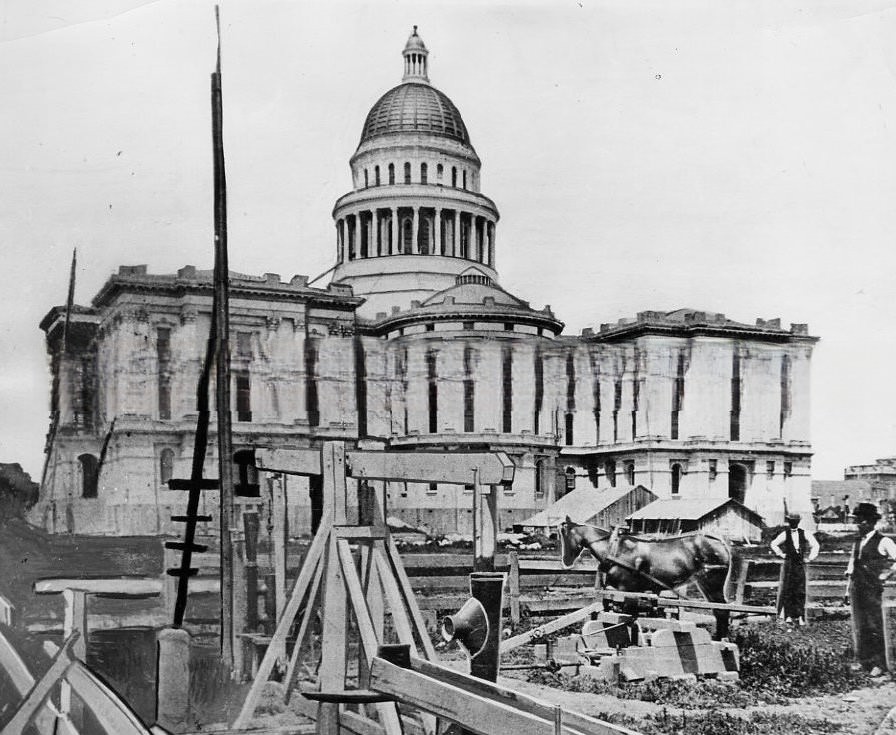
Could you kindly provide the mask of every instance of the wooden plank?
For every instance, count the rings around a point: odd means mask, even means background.
[[[361,582],[356,570],[348,541],[343,539],[335,541],[347,590],[354,610],[364,653],[368,662],[374,658],[379,644],[373,622],[367,607]],[[374,705],[385,730],[388,735],[402,735],[401,723],[397,707],[394,703],[379,703]],[[324,683],[322,678],[320,687],[324,688]]]
[[[681,598],[666,598],[648,593],[623,592],[612,590],[599,590],[594,593],[603,599],[613,599],[619,601],[626,599],[640,599],[648,601],[662,607],[676,607],[688,609],[724,610],[734,612],[752,613],[758,615],[777,615],[776,608],[769,606],[755,606],[732,603],[719,603]]]
[[[381,581],[395,630],[401,643],[410,644],[412,652],[416,653],[418,649],[410,619],[405,609],[405,603],[385,551],[384,544],[376,544],[373,549],[374,558]]]
[[[597,601],[584,607],[526,632],[502,641],[500,645],[500,652],[505,653],[534,640],[563,629],[589,618],[592,612],[597,612],[603,610],[603,601]]]
[[[388,694],[404,704],[413,706],[459,724],[464,728],[480,735],[556,735],[552,713],[550,720],[501,700],[489,683],[466,677],[479,684],[462,688],[439,678],[396,666],[380,658],[374,658],[371,669],[371,688]],[[588,729],[577,731],[596,735],[638,735],[629,730],[595,720],[589,722]],[[564,720],[569,728],[568,713],[564,712]],[[466,676],[458,672],[454,672],[454,676]]]
[[[358,478],[413,482],[431,482],[453,484],[470,484],[474,482],[474,472],[478,472],[478,482],[485,485],[509,484],[513,482],[515,466],[504,452],[478,453],[393,452],[352,451],[345,454],[349,475]]]
[[[518,553],[512,550],[509,555],[508,591],[508,595],[510,607],[510,621],[512,625],[517,625],[520,621],[520,567]]]
[[[284,690],[286,701],[290,700],[291,691],[295,681],[299,656],[304,639],[316,608],[316,599],[323,571],[325,565],[321,562],[316,565],[314,577],[307,598],[305,610],[297,635],[284,680],[285,689]]]
[[[415,657],[411,657],[411,670],[457,687],[473,694],[486,697],[515,707],[552,722],[555,715],[555,705],[495,683],[481,680],[456,670]],[[563,730],[606,734],[631,733],[631,731],[571,710],[562,709]]]
[[[315,449],[255,449],[255,463],[257,468],[269,472],[304,476],[321,474],[321,460],[320,451]]]
[[[107,733],[114,733],[118,735],[148,735],[150,731],[122,699],[99,679],[84,665],[76,661],[65,675],[73,690],[98,721]]]
[[[319,671],[320,688],[324,691],[337,691],[345,688],[346,666],[347,661],[348,613],[345,579],[337,547],[338,541],[331,536],[326,553],[326,564],[323,578],[322,601],[322,612],[321,661]]]
[[[17,706],[13,715],[6,725],[3,730],[4,735],[22,735],[29,723],[42,707],[45,700],[73,663],[69,652],[79,637],[77,631],[66,639],[62,646],[57,652],[50,667],[41,678],[34,684],[25,697]]]
[[[270,644],[260,665],[259,670],[247,695],[239,714],[232,725],[233,729],[244,729],[253,715],[263,689],[268,680],[281,651],[285,650],[285,642],[297,613],[305,597],[329,538],[332,522],[329,515],[324,515],[293,588],[288,602],[278,623]]]
[[[369,526],[334,526],[334,533],[337,538],[354,539],[384,539],[388,529]]]
[[[135,577],[111,577],[107,578],[50,578],[34,581],[34,593],[39,594],[55,594],[62,593],[68,590],[75,590],[86,593],[125,597],[147,597],[160,595],[163,590],[163,581],[157,578]]]
[[[406,608],[410,614],[412,622],[421,640],[425,656],[428,660],[437,660],[437,655],[428,633],[427,629],[408,578],[402,565],[400,555],[391,534],[386,540],[385,545],[386,553],[404,598]]]
[[[286,601],[287,555],[286,523],[287,511],[286,499],[287,495],[287,478],[283,476],[273,478],[271,518],[272,524],[273,568],[275,583],[275,595],[276,617],[277,622],[281,619]]]
[[[6,673],[16,691],[22,699],[35,686],[35,680],[15,649],[5,636],[0,633],[0,666]],[[53,735],[55,731],[55,722],[59,714],[52,702],[46,701],[34,716],[33,722],[41,735]]]

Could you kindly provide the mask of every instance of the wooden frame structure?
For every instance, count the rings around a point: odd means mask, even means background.
[[[322,628],[318,683],[327,700],[317,704],[317,732],[330,735],[344,727],[355,732],[400,735],[403,729],[395,701],[380,701],[361,706],[358,713],[347,711],[344,705],[368,686],[371,664],[384,637],[385,617],[390,614],[397,639],[426,660],[435,660],[436,655],[396,547],[384,520],[385,514],[367,480],[473,484],[476,498],[484,495],[481,486],[512,483],[514,466],[503,453],[425,453],[346,451],[343,442],[326,442],[320,450],[280,450],[255,452],[258,469],[273,473],[323,476],[323,511],[320,523],[251,688],[232,728],[245,728],[253,716],[264,687],[279,659],[289,659],[282,682],[287,700],[297,678],[301,649],[320,611]],[[349,648],[350,621],[354,621],[359,639],[357,683],[353,689],[345,686],[351,655]],[[350,522],[346,477],[358,478],[358,522]],[[435,718],[425,718],[424,730],[434,732]],[[378,723],[367,717],[367,706],[376,710]],[[287,658],[291,631],[299,625]],[[357,560],[351,546],[359,548]]]
[[[15,649],[4,636],[0,633],[0,663],[11,681],[14,688],[22,698],[3,730],[4,735],[22,735],[32,724],[41,735],[78,735],[78,731],[64,707],[57,708],[50,699],[50,695],[57,687],[69,689],[69,695],[74,694],[83,706],[87,708],[107,733],[119,735],[150,735],[151,732],[122,699],[78,659],[74,649],[82,639],[80,632],[74,630],[55,653],[50,668],[39,680],[35,680]]]

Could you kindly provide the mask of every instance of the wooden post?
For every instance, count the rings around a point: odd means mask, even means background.
[[[229,339],[229,271],[227,241],[227,208],[225,163],[223,145],[223,121],[220,44],[220,28],[218,25],[218,46],[216,70],[211,77],[213,143],[215,261],[214,275],[215,303],[215,319],[217,327],[216,364],[216,405],[217,415],[220,512],[221,604],[221,653],[224,664],[234,669],[235,632],[233,617],[233,552],[231,534],[234,527],[234,498],[230,360]]]
[[[474,470],[474,510],[473,514],[474,530],[474,571],[494,571],[497,517],[497,490],[495,485],[480,485],[478,470]]]
[[[742,566],[739,573],[736,586],[735,595],[735,602],[738,604],[743,604],[744,600],[744,595],[746,583],[749,575],[750,568],[752,564],[752,560],[747,559],[742,561]]]
[[[70,649],[72,656],[82,661],[86,661],[87,655],[87,637],[88,633],[87,610],[87,591],[68,588],[63,591],[63,597],[65,605],[64,618],[63,636],[66,640],[74,633],[78,634]],[[78,701],[72,699],[72,692],[70,684],[63,680],[60,685],[60,712],[73,721],[75,727],[80,727],[83,720],[83,710]]]
[[[519,557],[517,550],[509,550],[509,557],[508,589],[510,602],[510,618],[511,624],[515,626],[519,624],[520,620],[520,580]]]
[[[233,658],[232,668],[233,676],[236,681],[241,681],[244,667],[244,648],[242,634],[245,630],[245,624],[247,616],[247,586],[245,560],[245,540],[241,525],[242,521],[239,506],[235,506],[234,519],[235,524],[231,531],[232,554],[231,559],[231,578],[232,582],[231,601],[232,646]]]
[[[247,605],[246,616],[246,632],[257,632],[258,622],[258,568],[257,555],[259,524],[257,507],[245,512],[243,516],[243,525],[245,540],[245,560],[246,600]]]
[[[286,477],[281,474],[274,474],[269,479],[272,485],[272,505],[271,509],[272,525],[272,542],[274,578],[275,582],[274,589],[276,605],[276,619],[278,623],[286,602],[286,572],[287,544],[285,519],[286,513]]]

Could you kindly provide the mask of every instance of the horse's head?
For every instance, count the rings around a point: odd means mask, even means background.
[[[560,540],[561,552],[561,561],[564,568],[571,568],[585,547],[582,543],[582,536],[579,530],[580,526],[572,521],[568,515],[558,528],[558,535]]]
[[[600,558],[596,545],[608,538],[609,532],[595,527],[576,523],[567,516],[565,520],[558,528],[561,545],[561,560],[564,567],[569,568],[573,566],[575,562],[584,550],[590,550],[596,557]]]

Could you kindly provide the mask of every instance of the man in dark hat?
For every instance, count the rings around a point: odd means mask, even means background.
[[[801,625],[805,625],[806,583],[806,564],[816,558],[819,552],[819,544],[812,534],[799,527],[801,515],[788,512],[785,517],[788,527],[771,542],[771,551],[784,560],[781,568],[777,607],[779,616],[789,623],[797,622]]]
[[[884,583],[896,572],[896,542],[876,531],[876,525],[881,516],[876,505],[868,502],[859,502],[853,514],[859,529],[859,536],[856,541],[846,574],[849,576],[849,594],[852,610],[852,623],[857,662],[873,676],[879,676],[887,670],[883,631],[882,596]]]

